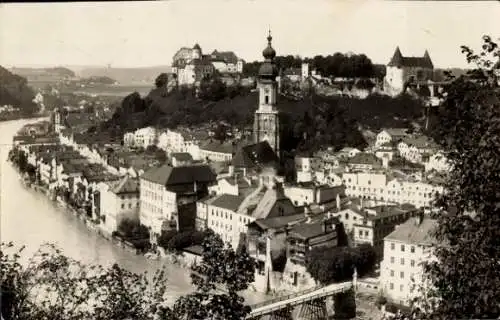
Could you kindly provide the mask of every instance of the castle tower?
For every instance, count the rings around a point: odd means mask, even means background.
[[[278,156],[280,155],[280,135],[279,112],[276,107],[278,90],[278,84],[276,80],[278,73],[278,69],[274,62],[276,53],[271,44],[272,38],[269,31],[268,41],[268,45],[263,51],[264,62],[260,66],[258,78],[259,100],[259,106],[255,113],[253,133],[255,143],[267,141]]]
[[[196,43],[193,48],[192,55],[192,59],[201,59],[202,55],[202,51],[201,48],[198,43]]]
[[[309,76],[309,63],[305,62],[303,62],[301,68],[302,81],[305,81]]]

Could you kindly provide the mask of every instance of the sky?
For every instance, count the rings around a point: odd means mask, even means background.
[[[487,34],[500,39],[500,1],[451,2],[414,1],[339,0],[171,0],[152,2],[114,2],[108,3],[86,2],[0,4],[0,66],[67,66],[72,65],[126,67],[169,65],[175,52],[182,46],[191,47],[198,42],[206,54],[216,49],[232,51],[247,61],[261,60],[268,30],[271,29],[274,47],[278,55],[292,54],[307,57],[343,52],[364,53],[375,63],[388,63],[398,45],[404,56],[422,56],[427,48],[436,67],[466,67],[466,62],[460,51],[461,44],[480,49],[482,35]]]

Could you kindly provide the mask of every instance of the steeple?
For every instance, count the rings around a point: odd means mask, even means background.
[[[426,51],[425,49],[424,58],[425,59],[427,64],[428,64],[428,67],[433,68],[433,64],[429,54],[427,49]]]
[[[401,52],[399,48],[399,46],[397,46],[394,54],[391,60],[388,65],[389,66],[401,66],[403,62],[403,57]]]
[[[278,74],[278,70],[274,62],[274,59],[276,55],[276,51],[272,48],[272,39],[271,32],[269,29],[269,33],[267,39],[268,43],[267,47],[263,50],[262,54],[265,59],[261,66],[259,70],[259,78],[264,79],[274,80]]]

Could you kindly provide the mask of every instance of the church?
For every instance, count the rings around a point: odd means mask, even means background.
[[[434,67],[427,49],[422,57],[407,57],[403,56],[398,46],[393,56],[386,68],[386,75],[384,79],[384,92],[392,96],[395,96],[404,92],[406,87],[409,83],[433,81]]]
[[[275,169],[279,168],[279,160],[281,151],[280,146],[280,114],[277,108],[278,84],[277,78],[279,71],[275,63],[276,52],[272,46],[272,37],[270,33],[267,38],[268,45],[262,52],[264,60],[259,69],[257,86],[259,91],[258,98],[258,106],[254,116],[253,135],[253,144],[244,147],[237,151],[233,159],[233,167],[249,170],[259,167],[271,167]]]

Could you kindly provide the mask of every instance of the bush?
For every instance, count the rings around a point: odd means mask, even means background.
[[[141,225],[137,222],[129,219],[125,219],[121,221],[118,227],[118,234],[122,237],[130,241],[132,240],[145,239],[149,239],[150,235],[149,234],[149,230],[143,225]]]
[[[178,233],[173,236],[168,242],[165,249],[172,251],[180,251],[185,248],[196,245],[201,245],[203,241],[206,237],[208,233],[205,231],[191,230],[193,231],[187,231]]]

